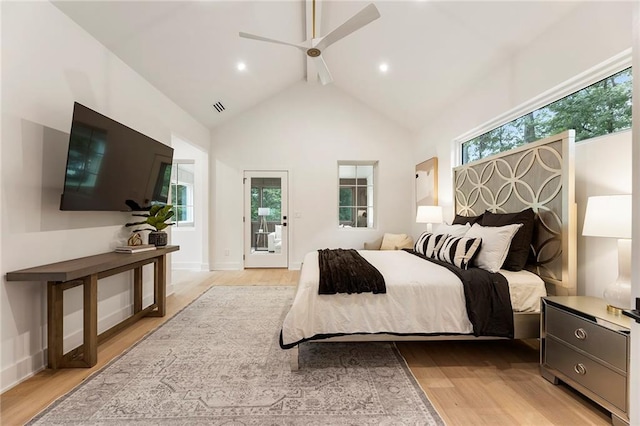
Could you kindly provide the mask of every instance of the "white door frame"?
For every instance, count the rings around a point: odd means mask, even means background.
[[[244,268],[288,268],[288,247],[289,235],[288,231],[289,227],[288,202],[288,176],[289,174],[287,170],[271,170],[267,171],[249,170],[244,170],[244,177],[244,259]],[[281,231],[281,239],[279,249],[274,251],[266,250],[257,250],[258,244],[263,249],[268,246],[268,240],[274,237],[275,233],[275,229],[270,229],[263,234],[258,235],[252,228],[251,215],[251,178],[281,178],[281,213],[280,222],[282,226]],[[259,241],[253,241],[257,239],[262,239]]]

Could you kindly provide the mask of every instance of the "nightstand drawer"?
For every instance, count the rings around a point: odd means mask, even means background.
[[[628,340],[626,336],[615,331],[598,325],[588,320],[561,310],[553,306],[548,305],[546,309],[545,324],[546,332],[567,343],[574,346],[619,369],[623,372],[627,372],[627,348]]]
[[[583,386],[623,411],[627,412],[626,403],[626,376],[620,374],[561,343],[552,338],[546,338],[546,348],[545,362],[548,366],[557,370],[565,375],[577,383]]]

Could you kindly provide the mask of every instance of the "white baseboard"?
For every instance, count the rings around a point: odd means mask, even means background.
[[[29,378],[45,368],[47,363],[47,347],[31,356],[23,359],[5,369],[0,373],[2,388],[1,392],[16,385]],[[133,315],[133,304],[122,307],[116,311],[98,319],[98,334],[102,333]],[[83,329],[81,328],[68,334],[63,339],[63,351],[67,352],[79,346],[83,343]],[[144,308],[153,304],[154,298],[153,292],[143,297],[142,305],[144,310]],[[173,292],[173,284],[167,285],[167,296]],[[46,337],[46,327],[43,331]],[[47,345],[46,341],[42,344]]]
[[[171,265],[171,269],[180,270],[200,271],[204,269],[202,269],[203,264],[199,262],[172,262]]]
[[[205,269],[208,270],[217,270],[222,271],[227,270],[231,271],[242,270],[244,269],[242,263],[238,262],[218,262],[214,264],[213,269]],[[288,270],[299,270],[302,264],[301,262],[297,262],[289,265]]]
[[[300,270],[302,265],[302,262],[292,262],[289,266],[288,270]]]
[[[30,378],[39,372],[45,369],[46,365],[46,350],[42,350],[31,356],[23,358],[12,365],[3,369],[0,373],[0,382],[1,384],[0,393],[7,391],[25,380]]]
[[[178,270],[201,271],[210,271],[209,262],[200,263],[202,262],[172,262],[170,267],[174,270]]]
[[[23,358],[12,365],[3,369],[0,373],[0,392],[4,392],[9,389],[33,376],[46,367],[47,359],[47,349],[44,348],[31,356]],[[98,333],[102,333],[121,322],[132,315],[133,309],[133,305],[129,305],[118,310],[102,318],[98,318]],[[83,330],[81,328],[63,337],[63,347],[65,352],[69,351],[83,343]],[[143,307],[150,306],[153,302],[153,294],[150,294],[143,298]],[[167,295],[173,292],[173,285],[167,286]]]
[[[128,318],[133,314],[133,304],[122,307],[118,310],[98,319],[98,334],[102,333],[107,330]],[[83,330],[82,328],[66,335],[63,340],[63,344],[64,352],[71,350],[83,343]],[[153,303],[153,294],[149,294],[144,297],[142,303],[143,309]],[[173,285],[167,285],[167,295],[173,293]]]
[[[242,263],[238,262],[215,262],[214,265],[213,270],[241,270],[244,268],[243,267]]]

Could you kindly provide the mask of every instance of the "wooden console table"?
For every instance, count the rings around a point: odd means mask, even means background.
[[[130,254],[111,252],[6,273],[6,281],[47,281],[48,367],[53,369],[69,367],[93,367],[97,362],[97,347],[99,343],[144,316],[164,316],[166,309],[166,254],[179,250],[179,246],[167,246],[154,250]],[[97,329],[97,280],[134,269],[133,287],[134,291],[134,314],[98,336]],[[83,344],[63,355],[63,291],[80,285],[83,285]],[[154,304],[142,309],[142,267],[154,262]]]

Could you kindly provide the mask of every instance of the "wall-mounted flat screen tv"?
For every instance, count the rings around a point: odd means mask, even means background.
[[[166,204],[169,190],[173,152],[172,148],[76,102],[74,106],[67,160],[64,187],[60,206],[60,210],[97,211],[131,211],[148,209],[152,204]]]

